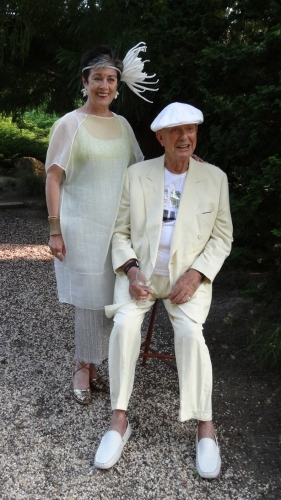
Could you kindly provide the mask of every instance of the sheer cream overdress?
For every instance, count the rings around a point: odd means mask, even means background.
[[[54,163],[64,170],[64,177],[61,189],[60,212],[62,235],[67,250],[62,262],[55,258],[55,268],[59,300],[76,306],[76,354],[81,361],[98,364],[107,357],[108,338],[111,326],[105,318],[103,311],[104,306],[112,303],[115,276],[112,268],[110,243],[119,205],[125,171],[132,164],[143,160],[143,156],[130,126],[124,118],[118,115],[109,118],[105,118],[74,111],[67,114],[56,122],[51,129],[50,140],[46,161],[46,170]],[[79,327],[84,330],[83,335],[78,333]]]

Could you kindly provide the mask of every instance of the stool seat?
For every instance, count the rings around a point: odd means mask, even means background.
[[[155,349],[151,348],[151,344],[154,324],[156,313],[158,303],[158,299],[156,299],[152,309],[151,315],[147,332],[146,339],[142,342],[141,347],[140,357],[143,358],[142,362],[142,366],[145,366],[148,357],[154,358],[158,358],[174,370],[177,371],[176,364],[169,361],[175,359],[174,355],[165,354],[157,352]]]

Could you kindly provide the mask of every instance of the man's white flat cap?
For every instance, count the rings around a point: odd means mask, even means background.
[[[187,124],[201,124],[204,120],[202,112],[198,109],[188,104],[180,103],[176,102],[170,104],[164,108],[151,124],[151,130],[155,132],[164,128]]]

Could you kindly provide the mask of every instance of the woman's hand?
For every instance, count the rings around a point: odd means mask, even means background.
[[[203,163],[205,161],[199,157],[195,154],[190,155],[192,156],[192,158],[199,162]]]
[[[49,243],[49,245],[51,252],[56,258],[62,262],[63,260],[63,256],[66,255],[66,250],[63,239],[61,234],[57,234],[59,235],[54,235],[50,236]]]

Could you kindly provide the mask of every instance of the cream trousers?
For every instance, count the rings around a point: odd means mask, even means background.
[[[202,325],[194,322],[176,305],[171,304],[170,299],[165,299],[170,291],[170,285],[168,277],[153,274],[151,287],[156,293],[144,302],[137,302],[127,303],[118,310],[114,318],[114,326],[110,337],[109,348],[109,368],[111,401],[112,409],[126,410],[129,402],[133,387],[136,363],[139,356],[141,340],[141,327],[145,314],[152,306],[156,298],[162,298],[172,324],[174,331],[175,353],[179,380],[180,400],[179,421],[185,421],[191,419],[206,421],[212,420],[212,405],[211,401],[212,391],[212,367],[208,349],[205,343],[202,331]]]

